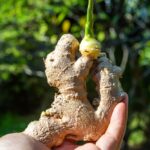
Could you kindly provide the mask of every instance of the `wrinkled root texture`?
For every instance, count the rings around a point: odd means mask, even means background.
[[[50,148],[61,144],[65,138],[77,141],[79,140],[88,141],[95,141],[104,133],[108,126],[111,113],[116,104],[123,98],[124,94],[120,86],[119,82],[119,78],[121,75],[121,71],[119,67],[113,66],[105,54],[101,54],[101,57],[97,61],[98,65],[92,70],[93,74],[93,79],[96,84],[96,89],[99,95],[99,98],[96,98],[97,104],[97,108],[93,107],[89,102],[87,98],[86,85],[86,79],[89,73],[93,63],[93,59],[88,57],[81,56],[76,61],[76,54],[78,51],[79,43],[75,37],[69,34],[66,34],[61,37],[56,46],[54,51],[50,52],[47,56],[45,63],[47,80],[49,85],[58,88],[59,93],[55,94],[54,102],[52,103],[51,107],[41,114],[39,121],[31,122],[25,130],[24,133],[43,143]]]

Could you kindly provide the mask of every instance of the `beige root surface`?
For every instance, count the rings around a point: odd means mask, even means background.
[[[41,114],[41,118],[37,121],[31,122],[25,130],[24,133],[43,143],[50,148],[56,146],[60,145],[65,139],[71,139],[77,141],[81,140],[86,141],[96,141],[105,131],[109,123],[110,116],[115,105],[123,99],[124,93],[119,85],[119,78],[121,75],[121,71],[119,67],[113,66],[107,57],[103,54],[98,60],[98,65],[94,68],[93,79],[96,84],[96,89],[99,95],[99,98],[97,98],[97,108],[93,107],[90,103],[87,98],[86,79],[90,72],[93,62],[92,58],[82,56],[76,60],[76,54],[79,47],[79,43],[75,37],[70,34],[66,34],[61,37],[56,46],[55,50],[48,54],[45,63],[46,70],[45,71],[48,83],[51,86],[58,88],[58,93],[55,94],[54,100],[50,108]]]

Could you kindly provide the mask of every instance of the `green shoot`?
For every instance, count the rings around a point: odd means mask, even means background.
[[[87,15],[85,29],[85,37],[89,37],[94,38],[93,25],[93,0],[89,0],[87,11]]]
[[[89,0],[88,2],[87,15],[85,29],[85,35],[83,39],[80,44],[80,51],[83,56],[87,56],[92,58],[95,59],[100,55],[100,45],[98,41],[94,38],[93,25],[93,0]]]

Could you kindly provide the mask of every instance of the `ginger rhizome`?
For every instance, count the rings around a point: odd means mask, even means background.
[[[79,49],[79,42],[75,37],[70,34],[66,34],[61,37],[56,46],[54,51],[50,52],[47,56],[45,63],[45,71],[47,79],[49,85],[57,88],[59,92],[55,94],[54,100],[50,108],[43,112],[39,120],[30,123],[23,133],[26,134],[41,142],[50,148],[60,145],[65,139],[69,139],[77,141],[96,141],[105,131],[107,129],[112,111],[116,104],[122,100],[125,95],[119,83],[119,79],[122,73],[120,68],[116,66],[113,66],[105,54],[101,55],[97,61],[98,65],[94,67],[94,70],[91,70],[93,63],[94,58],[86,56],[81,56],[76,61],[76,54]],[[93,107],[87,98],[86,81],[88,74],[89,76],[90,71],[93,72],[93,80],[96,85],[96,89],[99,95],[97,99],[97,107]]]

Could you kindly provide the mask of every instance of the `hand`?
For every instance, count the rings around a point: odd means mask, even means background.
[[[126,95],[126,98],[122,101],[115,107],[110,120],[110,123],[104,135],[99,139],[98,140],[95,144],[91,143],[87,143],[81,146],[78,146],[68,141],[64,142],[60,147],[53,149],[56,150],[117,150],[119,149],[123,139],[126,127],[127,118],[128,108],[128,98]]]
[[[70,142],[64,142],[62,146],[59,147],[54,149],[55,150],[118,150],[120,147],[124,134],[126,128],[127,114],[128,109],[127,104],[128,99],[126,95],[126,98],[115,107],[111,117],[110,123],[105,133],[95,144],[91,143],[84,144],[83,146],[78,146]],[[49,150],[45,145],[24,134],[20,133],[12,133],[14,134],[9,134],[1,138],[0,139],[0,149],[3,150],[27,150]]]

